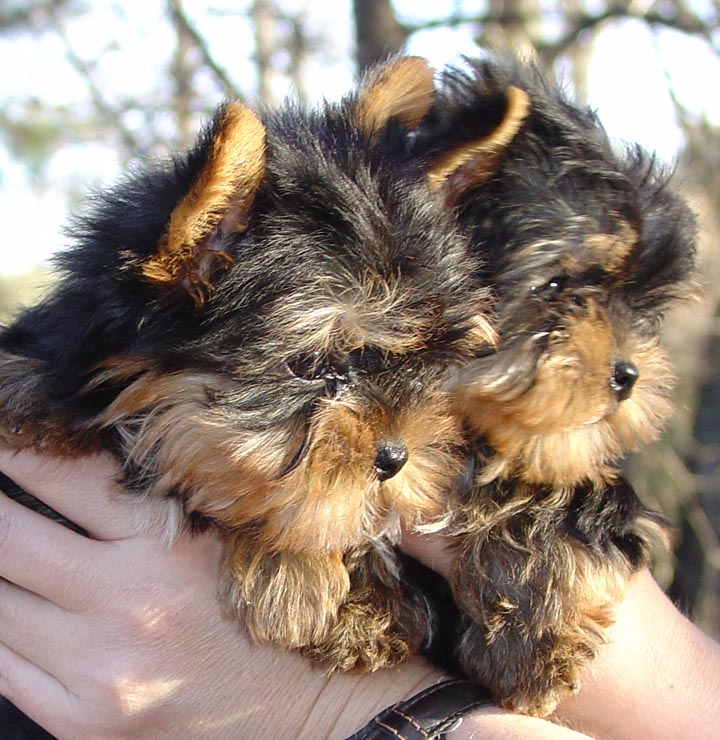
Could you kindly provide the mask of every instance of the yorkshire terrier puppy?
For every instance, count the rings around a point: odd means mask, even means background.
[[[0,334],[0,434],[3,444],[67,457],[105,448],[123,464],[123,486],[139,494],[173,500],[180,516],[168,525],[169,537],[182,523],[217,526],[226,540],[225,595],[254,637],[288,649],[300,649],[332,668],[370,670],[397,662],[419,646],[429,627],[421,594],[403,594],[393,547],[402,527],[439,515],[447,505],[449,476],[460,467],[463,433],[445,389],[448,368],[483,353],[494,336],[488,321],[488,294],[479,286],[476,266],[450,212],[432,191],[408,148],[409,136],[433,101],[432,72],[423,60],[403,57],[373,72],[342,103],[308,111],[290,105],[256,115],[237,101],[224,104],[191,152],[128,178],[96,199],[93,210],[74,226],[75,245],[58,259],[61,274],[51,295],[22,314]]]
[[[444,202],[451,203],[479,258],[481,283],[489,285],[496,295],[498,349],[466,364],[459,372],[455,407],[473,441],[472,473],[449,522],[458,556],[451,585],[462,616],[458,653],[464,672],[489,687],[504,706],[536,715],[549,715],[561,695],[577,686],[579,672],[598,651],[630,575],[647,562],[651,541],[664,536],[662,518],[642,506],[630,485],[619,474],[617,463],[623,453],[655,438],[672,410],[668,398],[674,378],[657,333],[664,311],[693,288],[695,226],[692,214],[653,159],[637,148],[614,152],[595,114],[572,103],[536,69],[511,60],[486,59],[445,73],[437,101],[415,142],[417,155],[426,160]]]

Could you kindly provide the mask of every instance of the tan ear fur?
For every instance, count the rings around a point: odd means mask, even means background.
[[[207,294],[212,288],[210,279],[216,270],[229,265],[231,258],[214,244],[212,237],[219,231],[222,236],[247,229],[247,216],[265,172],[265,129],[254,113],[236,101],[226,105],[215,131],[208,160],[189,191],[172,212],[167,233],[160,242],[157,254],[142,264],[142,272],[152,283],[167,289],[182,283],[198,305],[204,302]]]
[[[418,125],[432,104],[434,95],[433,77],[434,73],[427,60],[420,57],[409,56],[399,58],[387,65],[370,72],[364,83],[358,98],[356,112],[359,128],[370,141],[386,125],[391,118],[397,118],[406,129],[410,130]]]
[[[488,135],[480,139],[468,142],[448,152],[436,161],[428,171],[427,178],[432,188],[436,190],[441,190],[449,202],[454,202],[458,196],[472,187],[480,185],[492,176],[504,152],[521,127],[529,112],[530,102],[526,92],[516,87],[510,87],[507,92],[507,105],[504,117],[498,126]]]

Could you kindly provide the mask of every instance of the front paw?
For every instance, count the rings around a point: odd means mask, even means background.
[[[349,577],[340,553],[325,554],[280,552],[276,553],[256,552],[246,543],[234,544],[227,556],[228,581],[227,596],[231,607],[240,617],[254,639],[289,649],[295,649],[322,642],[336,621],[339,610],[349,591]]]
[[[468,623],[460,643],[459,660],[467,677],[489,688],[500,705],[514,712],[540,717],[551,715],[560,700],[578,689],[582,670],[594,656],[603,641],[600,630],[585,631],[572,624],[558,625],[533,633],[533,624],[525,624],[515,629],[493,631],[475,623]]]
[[[370,603],[351,598],[341,606],[337,618],[328,631],[325,639],[303,649],[302,653],[311,659],[319,662],[330,671],[353,671],[365,673],[396,665],[407,660],[411,653],[412,649],[407,636],[403,636],[396,627],[391,613],[383,610]]]

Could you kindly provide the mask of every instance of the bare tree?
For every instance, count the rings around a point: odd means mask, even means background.
[[[390,0],[354,0],[353,5],[356,33],[356,52],[357,66],[360,71],[389,56],[402,50],[408,36],[408,32],[398,20],[396,16]]]

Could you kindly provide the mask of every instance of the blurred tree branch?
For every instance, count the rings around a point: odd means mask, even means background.
[[[11,3],[4,0],[0,3],[0,28],[3,32],[12,31],[19,31],[35,33],[42,33],[53,28],[55,20],[55,13],[61,9],[65,11],[71,10],[75,13],[79,13],[80,9],[73,6],[74,0],[46,0],[23,4],[17,3]]]
[[[96,84],[92,65],[81,58],[75,51],[65,31],[63,19],[54,7],[51,11],[54,32],[63,44],[66,58],[72,67],[85,82],[93,105],[98,115],[110,131],[115,131],[127,153],[138,153],[144,151],[140,142],[128,128],[123,125],[122,111],[114,106],[105,95],[100,85]]]
[[[358,70],[361,71],[392,54],[398,53],[403,49],[408,37],[413,31],[399,22],[390,0],[353,0],[353,6],[356,34],[356,58]]]
[[[530,40],[540,56],[551,61],[563,54],[572,46],[582,42],[582,35],[612,20],[638,20],[652,27],[662,27],[703,38],[717,51],[717,44],[713,35],[720,27],[720,22],[707,22],[697,16],[680,0],[675,0],[662,6],[664,10],[641,10],[633,1],[619,2],[610,2],[601,10],[593,13],[582,10],[579,5],[568,3],[558,3],[554,12],[543,9],[542,16],[546,18],[554,14],[563,26],[563,32],[558,38],[550,40],[543,38],[537,30],[539,11],[531,4],[510,1],[494,2],[487,12],[472,14],[454,14],[416,23],[405,23],[401,25],[407,36],[421,31],[466,25],[483,27],[492,25],[507,29],[520,29]]]
[[[200,54],[204,64],[212,73],[226,97],[241,99],[242,95],[223,68],[214,58],[206,41],[189,20],[183,9],[182,0],[167,0],[170,16],[178,31],[191,41]]]

